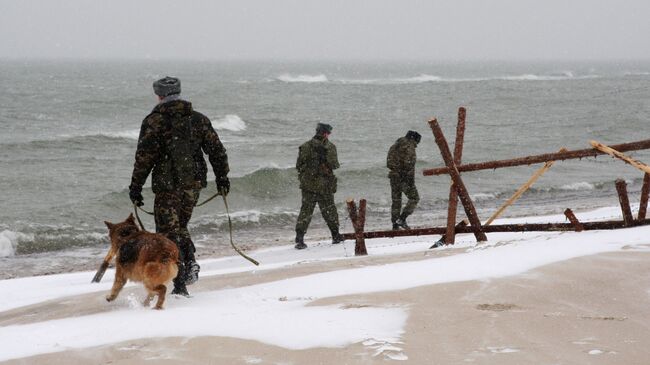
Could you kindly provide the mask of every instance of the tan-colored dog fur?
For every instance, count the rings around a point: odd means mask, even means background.
[[[116,266],[115,279],[110,293],[105,299],[110,302],[114,300],[128,280],[143,283],[148,292],[147,297],[143,303],[147,308],[154,296],[158,294],[158,299],[154,309],[162,309],[167,289],[166,284],[176,277],[178,270],[177,264],[179,252],[175,243],[162,235],[141,230],[137,227],[132,213],[126,221],[115,224],[105,221],[106,226],[108,227],[111,246],[104,260],[106,267],[115,255]]]

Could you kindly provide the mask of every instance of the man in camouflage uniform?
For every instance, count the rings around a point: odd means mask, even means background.
[[[166,77],[153,83],[153,88],[159,102],[148,116],[142,122],[137,148],[129,193],[131,201],[138,206],[143,206],[142,188],[149,174],[152,173],[152,189],[155,195],[154,212],[157,233],[162,233],[178,245],[180,253],[179,272],[175,279],[172,294],[189,296],[186,285],[194,283],[198,278],[199,267],[194,256],[195,248],[187,227],[201,189],[207,187],[207,166],[203,153],[207,154],[215,175],[218,190],[224,194],[229,192],[230,184],[227,176],[229,169],[226,151],[207,117],[193,110],[191,103],[180,99],[180,80],[170,77]]]
[[[300,146],[296,166],[298,171],[302,196],[302,203],[296,226],[295,249],[303,249],[307,247],[304,241],[304,236],[310,223],[315,206],[318,204],[322,215],[330,230],[333,244],[341,243],[343,239],[339,232],[339,226],[338,215],[334,200],[334,194],[337,188],[337,180],[333,173],[334,169],[340,168],[335,145],[328,140],[333,128],[328,124],[318,123],[314,137]]]
[[[387,158],[387,166],[390,170],[388,176],[390,181],[392,205],[391,208],[391,219],[393,226],[393,230],[404,229],[411,229],[406,222],[406,218],[413,212],[419,200],[419,195],[414,180],[416,157],[416,148],[421,139],[421,135],[414,131],[408,131],[405,137],[401,137],[390,147]],[[402,211],[402,193],[407,196],[408,201]]]

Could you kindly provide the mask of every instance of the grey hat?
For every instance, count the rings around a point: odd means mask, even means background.
[[[331,133],[333,129],[333,128],[331,125],[323,123],[318,123],[316,128],[316,132],[319,133]]]
[[[177,78],[166,76],[166,77],[158,80],[153,83],[153,87],[155,94],[159,96],[164,97],[175,94],[181,94],[181,84],[179,79]]]

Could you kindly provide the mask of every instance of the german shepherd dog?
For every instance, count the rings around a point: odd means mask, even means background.
[[[143,304],[148,307],[154,296],[158,294],[158,299],[154,309],[162,309],[167,289],[166,284],[176,277],[178,270],[179,251],[175,243],[162,235],[145,231],[139,229],[132,214],[123,222],[115,224],[106,221],[104,222],[108,228],[111,245],[102,265],[107,267],[112,258],[116,256],[116,269],[114,282],[110,294],[105,297],[108,302],[115,300],[121,290],[128,280],[142,282],[147,290],[148,294]]]

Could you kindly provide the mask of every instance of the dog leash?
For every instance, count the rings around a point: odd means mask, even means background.
[[[232,246],[234,250],[244,258],[252,263],[257,266],[259,265],[259,262],[253,259],[245,254],[237,247],[235,245],[233,241],[232,234],[232,224],[227,201],[226,196],[225,194],[221,194],[221,192],[220,192],[216,195],[222,195],[223,200],[227,215],[229,227],[229,233],[231,246]],[[214,196],[210,198],[211,200]]]
[[[135,215],[140,226],[142,230],[146,231],[146,230],[139,216],[138,211],[139,210],[149,215],[154,215],[154,212],[152,212],[148,211],[134,203],[133,203]],[[208,198],[204,201],[201,203],[194,205],[197,207],[202,206],[221,194],[221,192],[217,192],[217,193]]]
[[[233,239],[232,231],[233,231],[231,218],[230,216],[229,209],[226,197],[227,196],[220,191],[205,200],[201,203],[194,205],[197,207],[201,206],[207,203],[212,200],[216,197],[220,195],[222,196],[227,215],[228,220],[229,232],[229,237],[230,243],[234,250],[241,256],[255,265],[259,267],[259,262],[248,256],[244,253],[234,244]],[[133,205],[136,218],[142,230],[146,231],[138,213],[138,209],[150,215],[154,215],[154,213],[146,210],[134,203]]]

